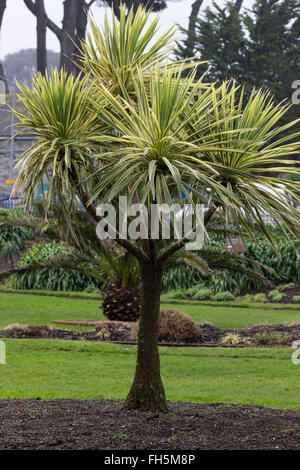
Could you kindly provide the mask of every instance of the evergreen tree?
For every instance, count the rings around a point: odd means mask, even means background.
[[[207,79],[213,81],[233,77],[237,79],[243,79],[245,56],[244,58],[246,41],[242,29],[242,19],[236,8],[236,2],[228,2],[225,7],[221,7],[214,1],[212,7],[205,8],[203,18],[196,18],[195,37],[192,55],[200,55],[202,61],[207,61],[207,63],[199,67],[199,71],[202,75],[208,68]],[[178,44],[177,54],[179,58],[187,57],[188,43],[190,39],[187,30],[181,29],[186,35],[186,39],[180,44]]]
[[[260,88],[267,88],[274,94],[276,102],[284,100],[290,100],[294,91],[292,87],[293,82],[300,80],[300,0],[256,0],[252,8],[245,13],[238,9],[236,1],[229,1],[223,9],[214,1],[212,7],[204,9],[204,15],[196,20],[196,24],[193,55],[200,54],[201,60],[209,62],[199,66],[199,75],[207,71],[206,81],[219,81],[232,78],[245,85],[246,95],[253,86]],[[183,58],[187,56],[187,43],[189,36],[188,31],[183,30],[185,36],[182,42],[177,45],[177,58]],[[299,106],[292,106],[282,123],[299,118]]]

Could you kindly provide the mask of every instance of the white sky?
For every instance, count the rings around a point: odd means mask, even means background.
[[[4,16],[0,41],[0,59],[4,58],[6,54],[15,52],[21,49],[36,48],[36,23],[35,18],[27,8],[22,0],[7,0],[7,7]],[[166,30],[175,23],[179,23],[183,27],[187,26],[192,4],[194,0],[175,0],[168,2],[169,7],[162,12],[161,21],[161,29]],[[61,25],[63,10],[63,0],[45,0],[46,11],[48,15],[57,25]],[[49,31],[47,38],[47,49],[59,52],[59,44],[54,34]],[[93,6],[92,11],[95,19],[99,25],[103,24],[103,20],[106,8],[102,7]],[[254,0],[244,0],[244,5],[247,9],[253,5]],[[201,9],[212,4],[212,0],[205,0]],[[226,0],[221,0],[216,3],[223,5]]]

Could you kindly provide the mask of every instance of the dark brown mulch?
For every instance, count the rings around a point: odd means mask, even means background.
[[[45,326],[29,325],[11,325],[5,329],[0,330],[0,337],[5,338],[42,338],[46,339],[99,341],[132,343],[131,336],[131,330],[128,323],[116,322],[103,322],[95,321],[94,323],[98,325],[102,323],[104,326],[112,323],[116,325],[113,328],[109,328],[109,336],[99,334],[99,326],[96,326],[97,330],[85,331],[76,331]],[[221,338],[230,333],[238,334],[242,338],[251,340],[256,334],[264,332],[271,333],[275,332],[287,335],[287,341],[278,344],[275,338],[273,343],[270,339],[265,343],[259,343],[251,344],[246,341],[243,346],[286,346],[290,347],[293,340],[300,340],[300,324],[288,326],[280,324],[268,325],[254,325],[244,329],[225,329],[216,327],[208,323],[199,324],[198,334],[193,343],[181,343],[171,344],[173,346],[179,345],[184,346],[195,346],[199,345],[204,346],[213,346],[220,345]],[[160,342],[160,344],[170,345],[171,343]],[[108,329],[104,328],[105,334]],[[89,324],[94,322],[87,321]]]
[[[73,449],[132,450],[162,450],[259,449],[300,449],[300,410],[278,410],[255,406],[213,404],[169,403],[169,410],[165,413],[144,413],[122,410],[122,400],[89,400],[65,399],[49,400],[27,399],[15,399],[11,400],[0,400],[0,450]]]
[[[294,288],[281,292],[287,295],[282,299],[280,303],[288,304],[292,304],[293,302],[293,297],[295,296],[299,296],[300,294],[300,283],[297,283]],[[275,287],[271,288],[267,288],[262,290],[261,292],[265,293],[268,299],[268,302],[271,303],[277,303],[268,297],[269,292],[277,288]]]

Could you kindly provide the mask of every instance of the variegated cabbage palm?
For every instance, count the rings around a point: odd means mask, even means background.
[[[152,203],[204,203],[208,206],[203,220],[206,226],[217,211],[226,226],[234,224],[237,231],[245,230],[254,237],[254,230],[261,229],[272,242],[271,233],[264,221],[265,215],[288,236],[299,233],[300,213],[282,197],[281,187],[292,198],[299,201],[299,182],[263,176],[271,163],[279,173],[298,173],[293,158],[300,148],[299,131],[287,136],[286,131],[297,123],[280,127],[279,120],[287,110],[286,105],[275,105],[269,95],[260,91],[254,91],[248,102],[244,102],[242,91],[238,91],[235,84],[225,83],[219,88],[195,80],[195,71],[191,70],[187,77],[183,77],[184,64],[161,64],[171,37],[165,36],[152,47],[149,45],[156,28],[156,22],[143,32],[148,15],[140,8],[134,19],[130,16],[126,21],[124,9],[119,24],[114,18],[111,26],[106,21],[104,34],[93,25],[94,42],[91,38],[83,46],[82,67],[87,76],[88,83],[66,78],[64,74],[44,80],[37,78],[33,90],[21,88],[21,96],[31,118],[19,113],[20,122],[41,137],[41,147],[37,144],[24,155],[15,189],[25,191],[26,199],[30,204],[36,185],[51,172],[50,181],[53,194],[59,192],[59,200],[64,205],[67,224],[72,229],[72,221],[68,215],[68,208],[73,206],[77,196],[95,225],[103,219],[97,215],[94,203],[115,202],[119,195],[128,196],[128,201],[143,202],[149,210]],[[138,260],[142,282],[142,307],[139,325],[137,367],[134,381],[125,404],[126,408],[149,410],[166,408],[165,394],[161,379],[157,344],[161,283],[162,275],[170,257],[179,252],[189,240],[188,236],[164,243],[155,239],[134,240],[124,239],[116,229],[116,242]],[[63,103],[60,82],[68,83],[69,96],[80,97],[82,106],[78,106],[73,117],[80,130],[86,125],[92,130],[71,134],[65,126],[62,139],[60,120],[55,120],[61,115]]]

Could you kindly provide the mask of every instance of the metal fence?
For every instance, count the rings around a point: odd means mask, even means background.
[[[9,209],[20,208],[20,207],[22,204],[22,199],[18,198],[14,198],[10,199],[8,196],[0,198],[0,208],[3,209]]]

